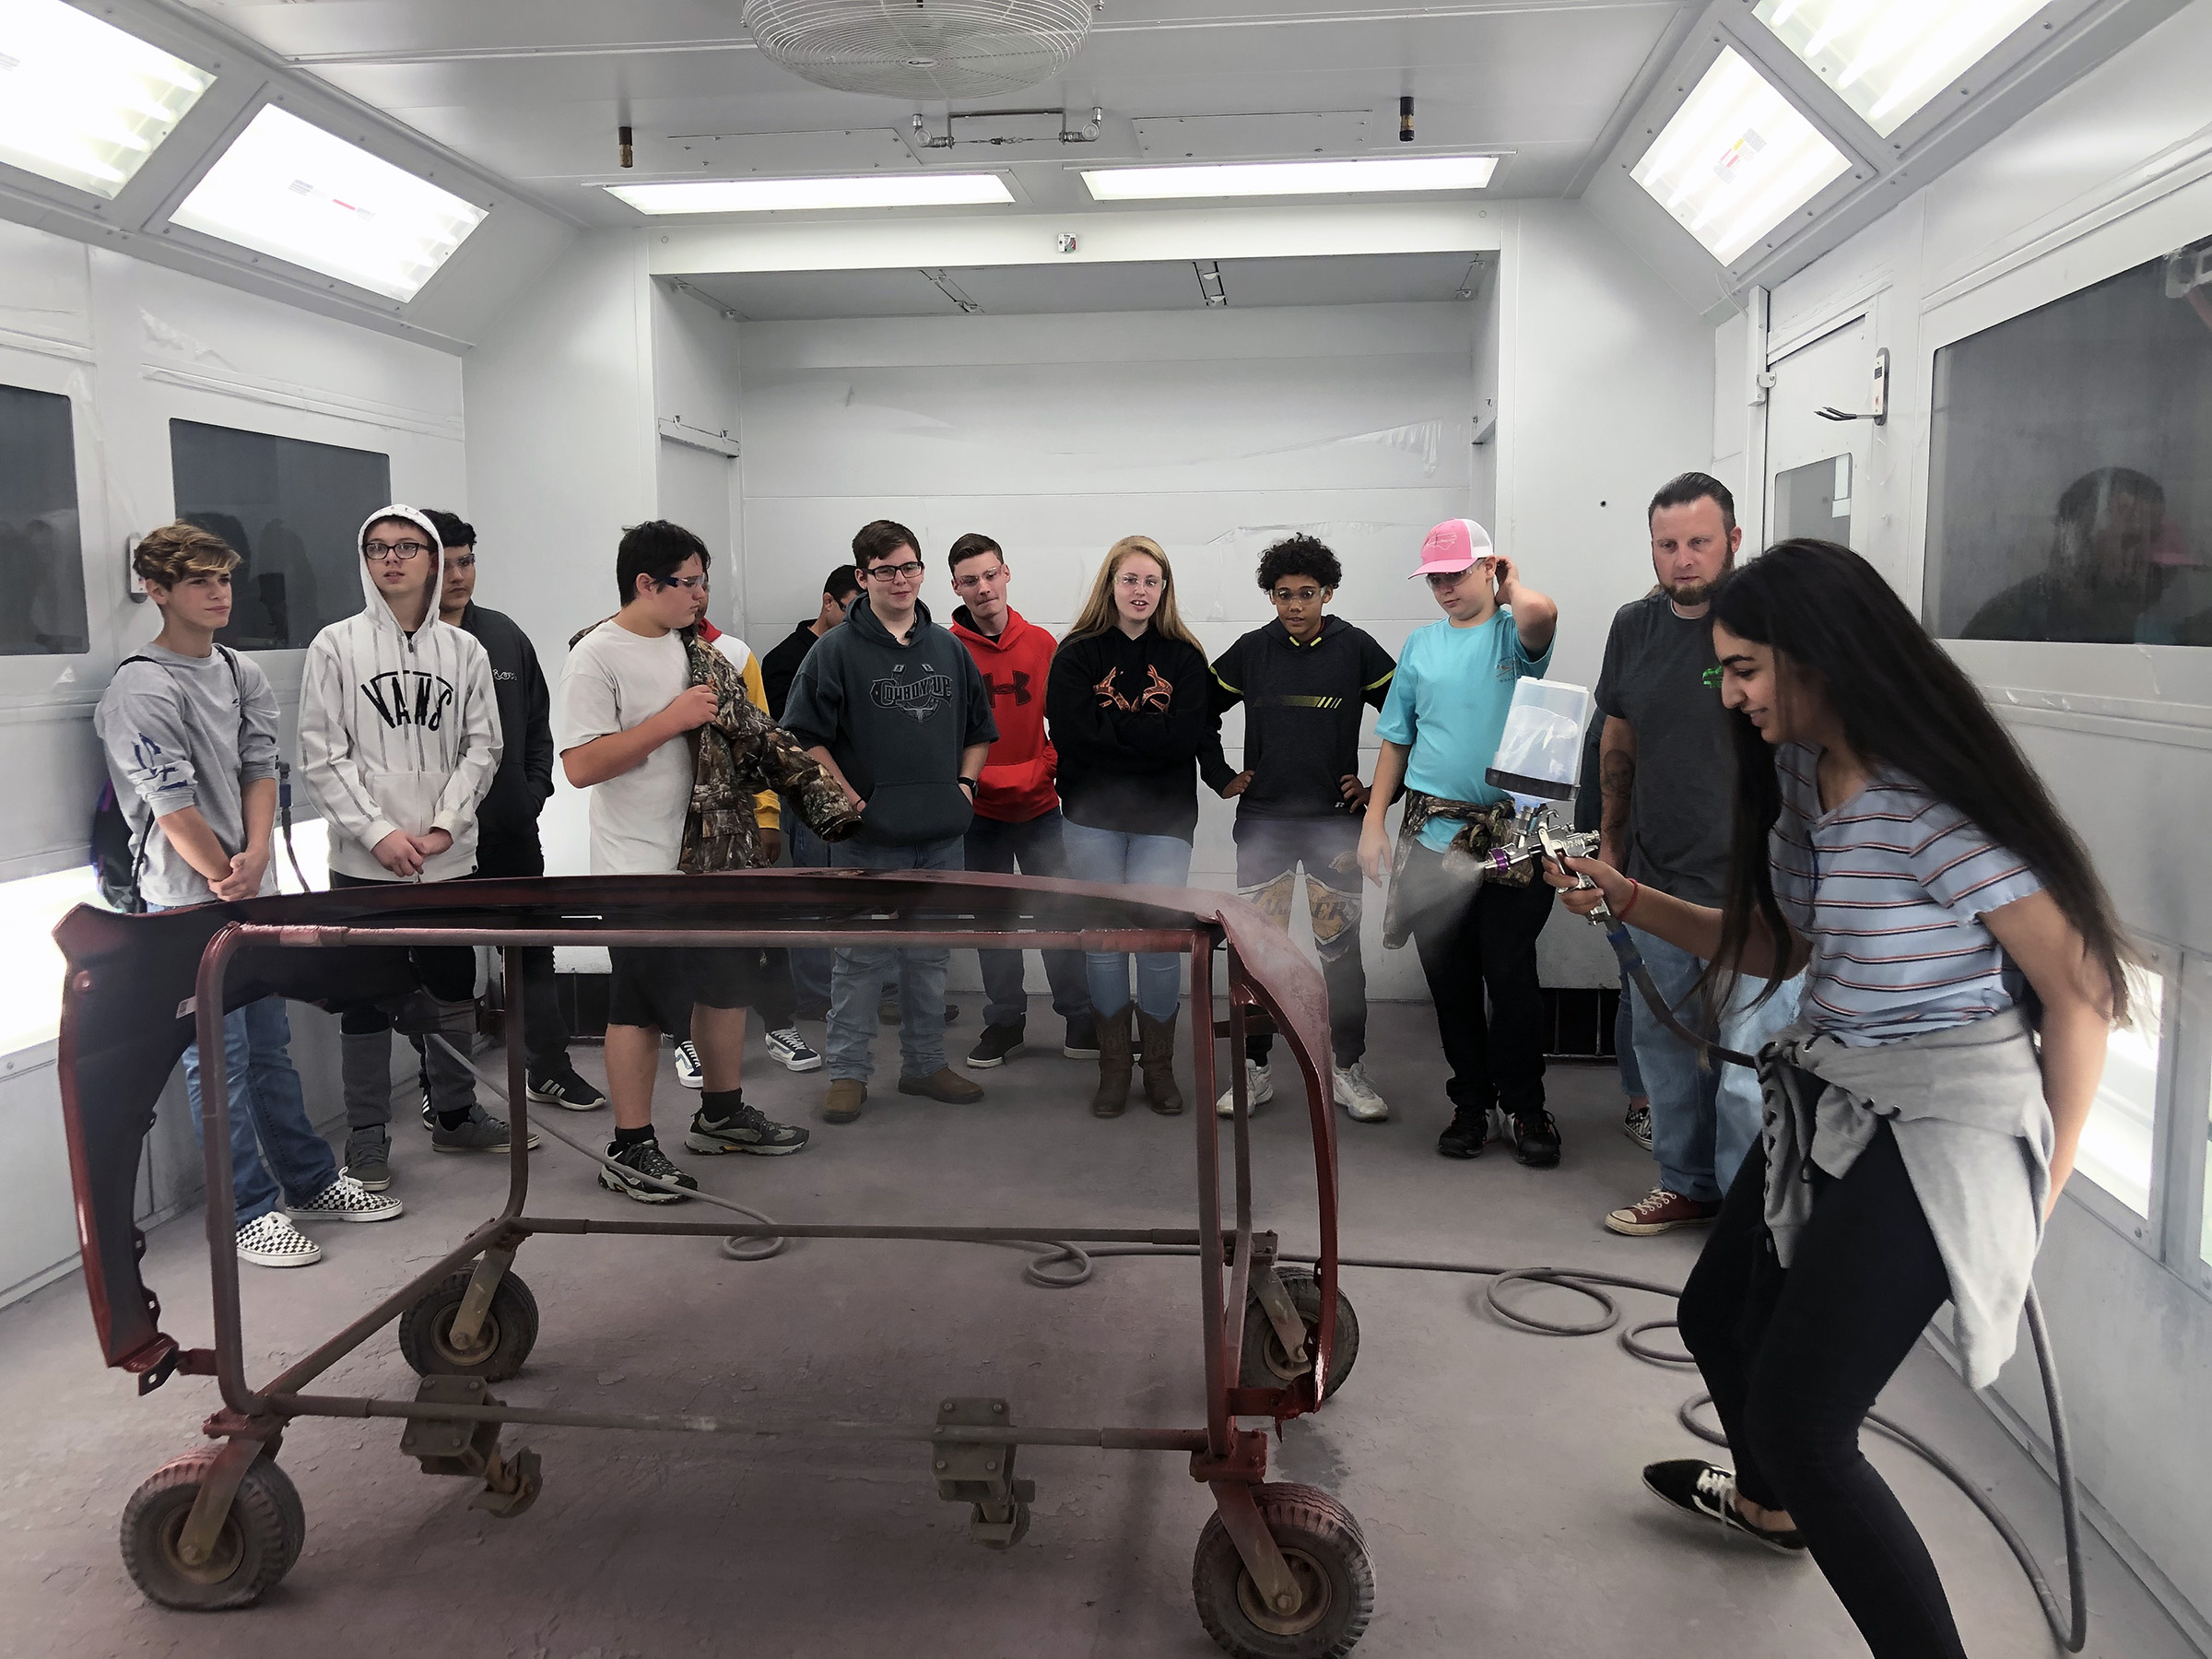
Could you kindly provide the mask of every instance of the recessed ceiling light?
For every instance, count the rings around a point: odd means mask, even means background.
[[[1499,161],[1496,156],[1440,156],[1345,160],[1247,163],[1124,168],[1085,171],[1081,175],[1093,198],[1103,201],[1180,199],[1482,189],[1488,185]]]
[[[1759,0],[1753,12],[1795,55],[1825,78],[1877,133],[1887,137],[1948,84],[2041,8],[2044,0]]]
[[[1631,176],[1725,265],[1847,170],[1850,161],[1733,48],[1725,48],[1631,171]]]
[[[0,161],[106,198],[116,196],[215,78],[212,75],[61,0],[0,0]]]
[[[842,177],[684,182],[606,186],[609,194],[646,214],[664,215],[1007,204],[1014,199],[999,174],[915,172]]]
[[[172,222],[402,301],[411,299],[485,218],[486,210],[271,104],[259,112],[172,215]]]

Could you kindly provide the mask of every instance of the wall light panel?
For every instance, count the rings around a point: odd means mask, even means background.
[[[2044,0],[1759,0],[1753,13],[1795,55],[1824,78],[1877,133],[1886,137],[2041,8]]]
[[[0,0],[0,161],[108,199],[113,199],[213,82],[214,76],[61,0]]]

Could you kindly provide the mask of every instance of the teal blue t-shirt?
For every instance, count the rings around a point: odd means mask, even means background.
[[[1484,773],[1495,757],[1518,678],[1544,677],[1552,647],[1532,656],[1522,644],[1510,607],[1500,607],[1485,625],[1454,629],[1445,618],[1414,631],[1407,639],[1375,731],[1381,739],[1410,747],[1405,783],[1408,788],[1451,799],[1488,806],[1509,798],[1485,782]],[[1421,843],[1440,852],[1448,846],[1460,824],[1439,818],[1420,830]]]

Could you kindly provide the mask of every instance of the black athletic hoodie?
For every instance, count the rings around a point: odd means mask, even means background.
[[[550,727],[550,692],[528,635],[506,615],[471,602],[465,610],[459,626],[481,643],[489,660],[502,740],[501,758],[490,789],[477,810],[480,838],[535,838],[538,816],[553,791],[554,740]]]
[[[782,722],[805,747],[824,747],[865,804],[857,842],[882,845],[919,845],[962,836],[973,815],[968,794],[958,782],[962,750],[997,739],[987,691],[970,652],[918,602],[910,643],[896,641],[863,597],[855,601],[844,623],[823,636],[806,655],[792,684]]]
[[[1243,759],[1253,780],[1239,799],[1239,816],[1278,818],[1325,818],[1351,810],[1340,793],[1340,778],[1359,772],[1358,750],[1363,707],[1382,708],[1394,670],[1394,660],[1370,634],[1331,614],[1312,643],[1300,644],[1278,618],[1239,638],[1213,665],[1215,707],[1221,712],[1241,700],[1246,709]]]
[[[1193,840],[1197,818],[1196,775],[1201,753],[1218,754],[1218,720],[1211,706],[1211,675],[1202,652],[1149,626],[1134,640],[1118,627],[1063,642],[1054,657],[1048,685],[1047,712],[1058,760],[1057,782],[1066,819],[1090,828]]]

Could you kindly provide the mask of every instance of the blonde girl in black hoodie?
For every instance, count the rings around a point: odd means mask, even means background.
[[[1180,618],[1169,559],[1157,541],[1141,535],[1124,537],[1109,550],[1084,608],[1053,659],[1046,708],[1057,753],[1068,873],[1081,880],[1170,887],[1187,885],[1196,821],[1199,757],[1218,747],[1218,718],[1211,708],[1209,667],[1203,649]],[[1137,955],[1135,1001],[1147,1101],[1157,1113],[1174,1114],[1183,1108],[1172,1074],[1182,966],[1176,953]],[[1119,1116],[1125,1104],[1133,1067],[1128,956],[1089,952],[1086,966],[1101,1052],[1095,1115]]]

